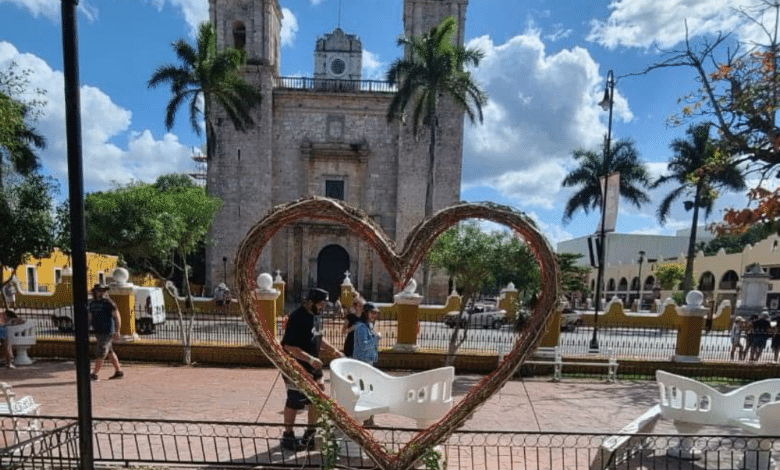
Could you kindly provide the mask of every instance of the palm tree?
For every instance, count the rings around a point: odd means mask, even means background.
[[[163,83],[169,83],[172,96],[166,108],[165,124],[168,131],[172,129],[178,109],[184,102],[189,101],[190,124],[197,135],[201,133],[199,116],[202,115],[205,121],[207,154],[207,161],[212,158],[215,146],[215,132],[211,114],[213,100],[219,103],[237,130],[242,132],[255,124],[249,112],[261,101],[261,95],[258,89],[244,81],[238,72],[244,61],[244,53],[234,48],[227,48],[222,52],[217,51],[215,33],[212,25],[207,21],[200,25],[196,48],[181,39],[173,43],[173,48],[182,65],[165,64],[157,69],[148,82],[148,87],[153,88]],[[203,109],[199,108],[201,96],[203,101]]]
[[[672,203],[684,195],[693,196],[692,200],[683,201],[685,211],[693,210],[683,289],[685,294],[693,288],[693,268],[699,212],[700,207],[705,210],[704,219],[710,215],[719,187],[738,192],[746,187],[743,174],[735,164],[719,158],[721,154],[714,142],[709,137],[710,124],[705,123],[691,126],[686,131],[690,139],[676,139],[669,145],[674,153],[668,164],[669,174],[659,177],[650,187],[655,188],[670,181],[676,181],[679,185],[663,199],[657,211],[659,222],[665,224]]]
[[[593,210],[602,207],[602,199],[600,178],[615,172],[620,173],[619,193],[622,198],[639,208],[643,204],[650,201],[647,195],[642,189],[650,184],[649,174],[644,164],[639,161],[639,157],[633,141],[627,139],[616,141],[608,153],[604,143],[602,147],[602,152],[597,153],[589,150],[579,149],[574,152],[573,156],[579,163],[579,167],[567,174],[562,183],[566,187],[579,187],[580,189],[571,196],[566,205],[563,216],[563,224],[570,222],[574,213],[581,208],[586,214]]]
[[[425,206],[425,217],[431,216],[433,209],[433,190],[435,182],[435,152],[438,123],[438,115],[442,97],[447,96],[466,113],[471,123],[483,122],[482,107],[487,101],[487,96],[464,67],[469,66],[477,66],[484,55],[480,50],[452,44],[457,21],[451,16],[446,18],[437,26],[419,36],[399,38],[398,45],[406,47],[407,57],[394,60],[387,72],[386,79],[392,85],[399,85],[398,90],[393,97],[387,113],[388,122],[399,119],[406,123],[407,109],[411,104],[413,132],[416,137],[420,125],[428,127],[430,134],[428,171]]]
[[[0,112],[5,118],[1,121],[5,127],[0,134],[2,138],[0,142],[0,191],[3,187],[3,172],[4,159],[7,155],[10,169],[25,177],[31,175],[41,167],[38,157],[35,153],[35,149],[43,149],[47,146],[45,139],[34,127],[30,127],[27,122],[32,109],[31,107],[14,99],[5,93],[0,92]]]

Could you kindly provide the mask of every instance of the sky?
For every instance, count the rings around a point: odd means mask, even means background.
[[[734,31],[734,38],[748,38],[756,33],[733,8],[743,5],[748,8],[760,0],[580,0],[471,0],[467,11],[465,33],[467,46],[480,48],[486,55],[473,74],[489,96],[482,125],[465,126],[461,198],[468,201],[490,201],[509,205],[529,214],[554,246],[558,242],[596,232],[599,214],[578,211],[567,225],[562,223],[563,208],[575,190],[560,185],[566,174],[577,167],[571,153],[578,148],[598,150],[608,129],[608,114],[596,104],[603,98],[607,71],[613,70],[616,81],[611,139],[631,138],[654,179],[665,172],[672,140],[685,137],[685,127],[668,127],[666,118],[679,110],[678,98],[696,89],[695,73],[686,67],[639,73],[663,58],[662,52],[683,48],[686,30],[694,41],[725,31]],[[180,38],[192,42],[198,23],[208,20],[208,0],[80,0],[78,10],[79,48],[85,190],[90,193],[134,180],[151,182],[165,172],[194,172],[193,153],[205,140],[193,132],[183,111],[169,133],[163,124],[169,94],[168,88],[149,89],[146,83],[158,65],[177,62],[170,44]],[[13,63],[30,72],[30,88],[46,90],[44,114],[34,125],[47,139],[47,148],[40,153],[45,172],[60,181],[60,200],[67,194],[67,168],[60,0],[0,0],[0,71]],[[363,40],[363,79],[382,79],[387,66],[402,53],[395,40],[402,32],[402,0],[279,0],[284,16],[282,23],[281,76],[312,76],[315,40],[338,26]],[[690,227],[690,214],[677,202],[664,226],[658,223],[656,209],[673,184],[650,192],[651,203],[638,208],[621,202],[617,220],[617,232],[668,235]],[[719,221],[724,207],[745,207],[743,194],[722,194],[708,223]]]

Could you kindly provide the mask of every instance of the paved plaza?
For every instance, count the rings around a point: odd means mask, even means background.
[[[93,416],[109,418],[135,418],[246,422],[281,423],[285,390],[276,370],[265,368],[191,366],[136,363],[124,363],[125,377],[120,380],[107,380],[114,370],[107,364],[101,372],[101,380],[92,384]],[[558,384],[544,378],[511,380],[474,414],[463,429],[478,430],[565,432],[616,432],[658,402],[658,391],[654,382],[638,381],[621,381],[611,384],[594,379],[588,380],[566,379]],[[12,370],[0,368],[0,381],[10,383],[18,396],[31,395],[41,406],[41,414],[53,416],[77,416],[75,363],[71,361],[40,360],[31,365]],[[458,401],[482,377],[475,375],[457,375],[453,387],[453,394]],[[413,423],[391,415],[379,415],[377,425],[413,427]],[[671,426],[663,422],[656,428],[657,432],[671,431]],[[300,415],[297,422],[304,423],[306,418]]]

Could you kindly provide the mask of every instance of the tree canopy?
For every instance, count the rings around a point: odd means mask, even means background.
[[[212,23],[205,22],[200,25],[195,47],[180,38],[172,44],[180,65],[168,64],[158,67],[148,82],[148,88],[154,88],[162,84],[170,84],[171,98],[166,108],[165,123],[167,130],[172,129],[178,109],[187,101],[189,108],[189,122],[196,135],[201,135],[201,118],[205,120],[207,156],[208,161],[213,157],[216,135],[213,122],[214,114],[213,103],[218,104],[224,111],[236,130],[243,132],[255,124],[250,111],[260,103],[261,95],[258,88],[246,82],[240,74],[240,68],[244,62],[244,52],[228,47],[221,51],[217,50],[216,37]]]
[[[13,62],[6,70],[0,71],[0,188],[4,183],[3,173],[9,170],[14,171],[23,176],[29,176],[36,172],[40,167],[39,157],[35,154],[35,149],[44,149],[46,145],[44,137],[40,135],[33,125],[42,112],[42,108],[45,104],[43,97],[46,91],[35,89],[29,89],[29,76],[31,72],[27,70],[19,70]],[[23,100],[22,96],[33,94],[36,98]],[[11,168],[4,168],[4,163],[8,163]]]
[[[52,213],[52,203],[57,187],[53,179],[34,174],[29,176],[15,179],[0,189],[0,238],[0,266],[7,266],[14,270],[27,261],[28,257],[44,258],[52,252],[55,245],[55,222]]]
[[[464,112],[472,123],[483,120],[482,107],[487,101],[486,94],[473,78],[467,67],[477,67],[484,53],[477,48],[466,48],[459,44],[455,44],[453,37],[457,26],[454,18],[450,15],[437,26],[419,36],[398,38],[398,45],[404,47],[407,52],[406,57],[397,59],[392,63],[386,74],[387,81],[392,85],[398,85],[398,90],[394,95],[387,112],[388,122],[398,119],[407,122],[408,107],[412,107],[411,120],[413,131],[416,136],[420,125],[428,127],[430,142],[429,147],[428,178],[426,193],[425,215],[430,216],[433,211],[433,190],[435,182],[435,152],[439,115],[442,104],[441,98],[447,96]]]
[[[563,217],[564,224],[570,222],[575,212],[581,209],[587,214],[592,210],[600,209],[602,204],[602,195],[600,179],[614,172],[620,173],[619,193],[622,198],[638,207],[650,201],[643,189],[650,184],[649,175],[646,167],[640,160],[634,142],[628,139],[623,139],[612,143],[610,151],[606,153],[606,141],[602,146],[602,150],[598,152],[582,149],[575,150],[573,155],[579,166],[567,174],[562,183],[563,186],[579,188],[568,201],[564,210]]]

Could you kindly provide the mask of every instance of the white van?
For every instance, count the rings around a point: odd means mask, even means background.
[[[136,331],[140,334],[149,334],[154,332],[156,325],[162,324],[166,321],[166,317],[163,293],[162,288],[156,287],[134,287],[134,291],[135,305],[134,309],[135,313]]]
[[[149,334],[154,332],[156,325],[163,324],[166,320],[166,315],[164,305],[164,300],[162,288],[156,287],[146,287],[134,286],[133,289],[135,301],[134,308],[136,327],[136,331],[140,334]],[[56,328],[61,332],[69,332],[73,331],[73,307],[63,307],[55,309],[52,315],[52,320]]]

